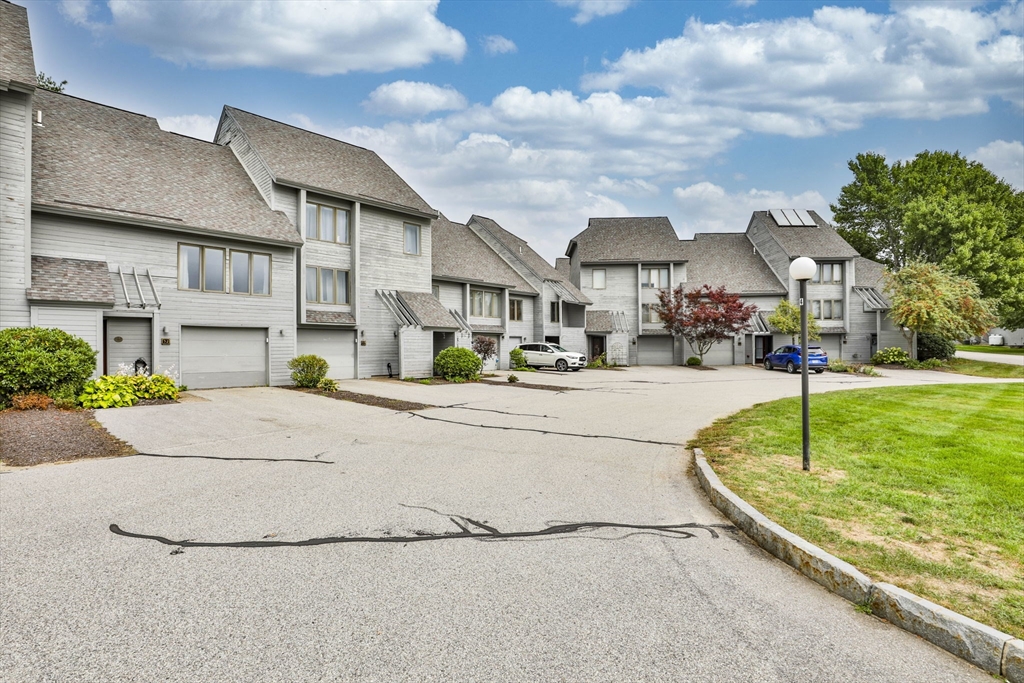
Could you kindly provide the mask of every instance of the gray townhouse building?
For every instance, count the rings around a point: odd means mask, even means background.
[[[808,286],[809,309],[822,327],[821,345],[832,358],[866,362],[878,348],[909,345],[887,314],[890,304],[882,292],[882,265],[861,257],[825,220],[812,211],[775,209],[754,212],[744,233],[699,233],[691,240],[680,240],[667,217],[591,218],[586,229],[569,242],[563,267],[585,296],[595,301],[587,313],[587,332],[592,355],[599,349],[607,349],[609,361],[632,364],[674,364],[695,353],[684,340],[667,335],[656,312],[658,290],[683,284],[687,290],[707,284],[739,295],[760,310],[744,333],[714,346],[704,359],[712,365],[760,363],[768,352],[791,340],[769,326],[767,318],[783,297],[798,304],[798,284],[789,277],[789,264],[798,256],[809,256],[818,263],[818,272]],[[616,330],[613,320],[624,320]],[[624,343],[627,353],[619,353]]]

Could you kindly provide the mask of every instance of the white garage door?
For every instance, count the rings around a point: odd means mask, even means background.
[[[704,365],[732,365],[734,362],[734,347],[735,341],[730,339],[726,341],[712,345],[711,349],[705,354],[703,361]]]
[[[192,389],[246,386],[268,386],[267,365],[267,329],[257,328],[182,327],[181,348],[181,382]]]
[[[809,342],[809,346],[818,345],[828,354],[829,361],[840,358],[841,341],[842,335],[834,334],[822,334],[819,342]]]
[[[350,330],[333,330],[299,329],[297,336],[297,351],[298,355],[309,354],[315,354],[325,359],[329,365],[327,377],[338,380],[355,378],[354,356],[355,332]]]
[[[637,339],[638,357],[638,365],[673,365],[673,337],[667,336],[642,336]]]

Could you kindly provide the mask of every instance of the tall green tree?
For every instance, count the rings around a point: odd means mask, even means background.
[[[865,257],[881,261],[896,272],[909,263],[921,261],[937,264],[952,273],[975,281],[984,297],[995,300],[1001,324],[1009,329],[1024,327],[1024,192],[1017,191],[976,162],[969,161],[958,153],[924,151],[909,161],[887,162],[881,154],[864,153],[848,163],[855,180],[843,187],[832,209],[839,233]]]
[[[801,333],[801,325],[800,308],[792,303],[787,299],[782,299],[776,308],[767,318],[767,322],[781,333],[790,335],[792,343],[796,344],[796,336]],[[808,310],[808,340],[821,340],[821,329],[819,324],[812,314]]]
[[[885,290],[892,304],[889,314],[895,323],[902,328],[904,337],[912,344],[916,333],[934,334],[946,339],[959,339],[982,334],[996,324],[997,319],[991,303],[983,298],[977,285],[969,279],[958,276],[933,263],[914,262],[908,264],[898,271],[885,271]]]

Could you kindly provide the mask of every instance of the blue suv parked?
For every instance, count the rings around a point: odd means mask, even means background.
[[[764,360],[764,368],[769,371],[778,368],[784,368],[788,373],[793,374],[799,372],[801,368],[801,347],[797,345],[786,345],[777,349],[772,353],[767,355]],[[828,367],[828,355],[818,346],[808,346],[808,368],[820,374]]]

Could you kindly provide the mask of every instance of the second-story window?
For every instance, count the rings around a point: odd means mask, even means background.
[[[550,322],[556,323],[560,321],[560,301],[552,301],[550,304]]]
[[[477,317],[487,317],[496,318],[500,317],[500,299],[498,293],[479,290],[470,290],[470,300],[471,308],[470,315]]]
[[[440,300],[440,289],[439,285],[433,285],[432,288],[432,293],[435,298],[439,300]]]
[[[841,284],[843,280],[843,262],[835,263],[818,263],[816,273],[812,279],[812,283],[829,284]]]
[[[313,203],[306,203],[306,238],[323,241],[342,243],[349,243],[349,211],[346,209]]]
[[[641,273],[641,286],[644,288],[664,289],[669,287],[669,268],[642,268]]]
[[[343,270],[306,266],[306,301],[312,303],[341,304],[349,304],[348,281],[348,272]]]
[[[404,223],[404,250],[406,254],[420,255],[420,247],[420,226],[415,224]]]
[[[812,303],[812,313],[814,317],[819,320],[843,320],[843,300],[814,300]]]
[[[511,321],[523,321],[523,299],[509,299],[509,317]]]
[[[606,289],[606,269],[594,269],[592,272],[592,285],[593,289]]]
[[[657,305],[653,304],[643,304],[642,309],[642,322],[647,323],[660,323],[662,322],[659,314]]]
[[[179,289],[209,292],[245,294],[269,296],[271,292],[271,255],[238,250],[183,244],[179,244],[179,272],[178,283]]]

